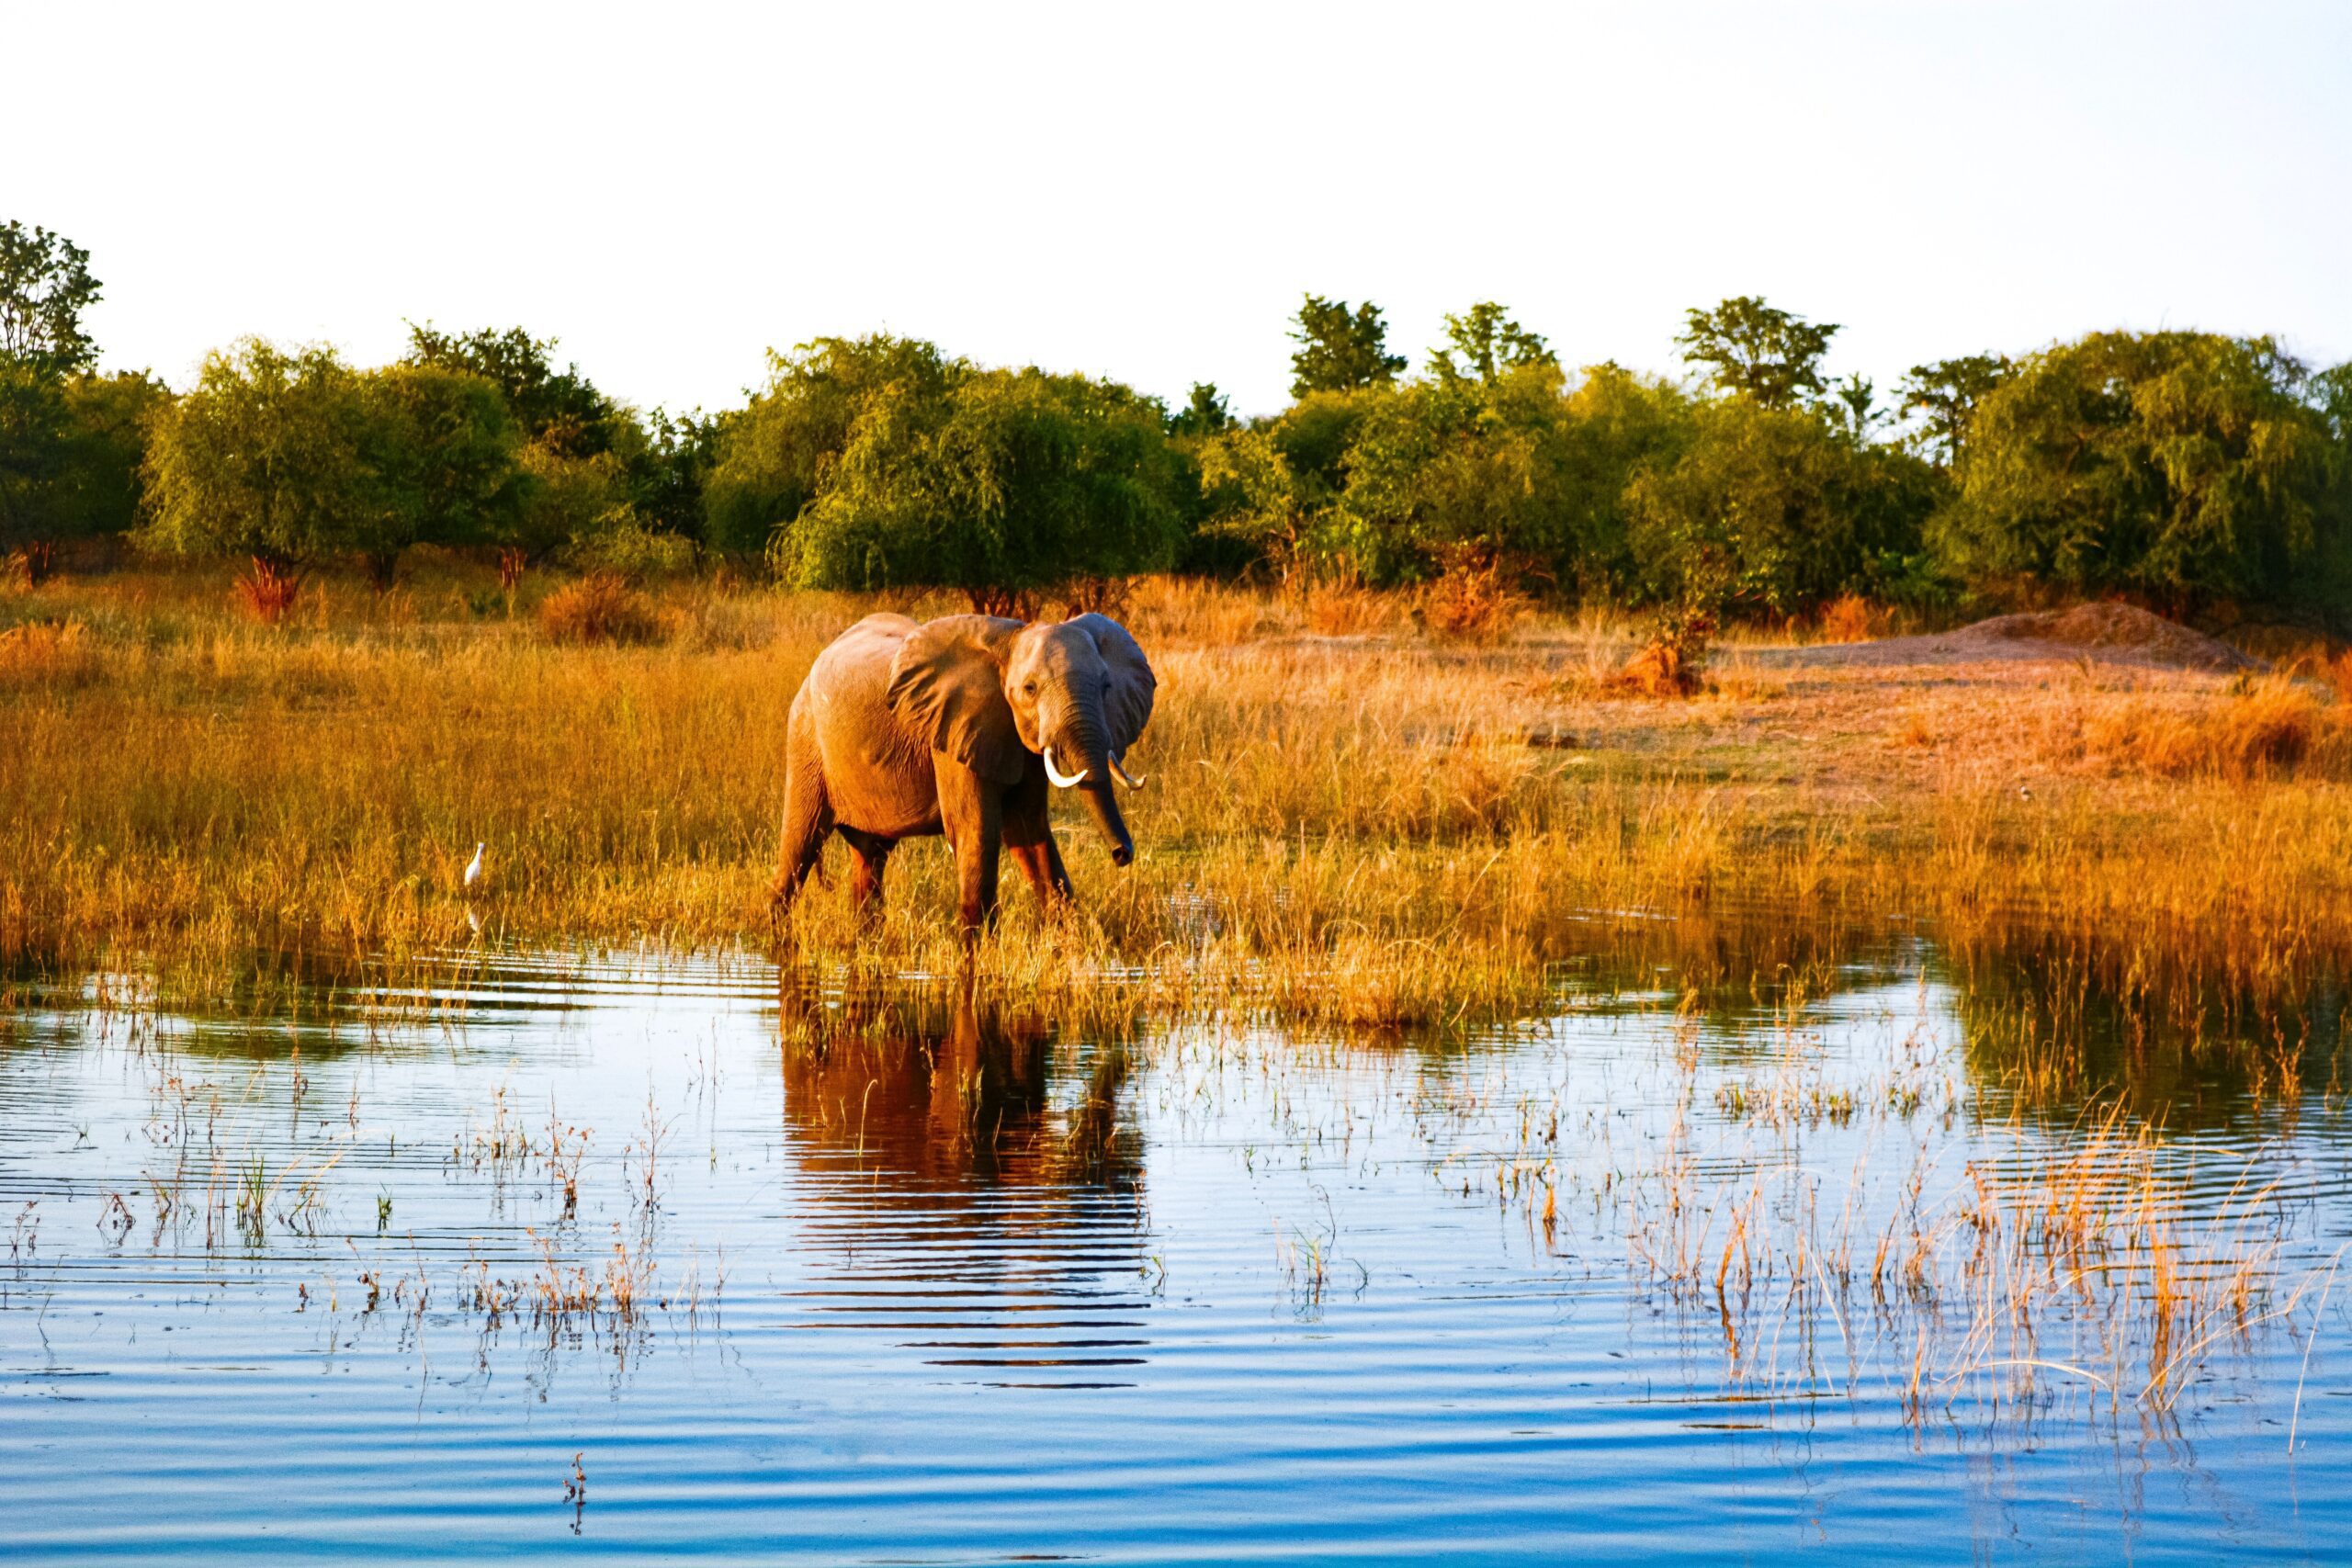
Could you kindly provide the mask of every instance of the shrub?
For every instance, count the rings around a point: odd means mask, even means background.
[[[1674,606],[1662,613],[1650,642],[1605,683],[1604,690],[1619,694],[1656,697],[1681,697],[1693,695],[1704,687],[1703,671],[1718,625],[1713,612],[1704,608]]]
[[[301,580],[300,572],[257,555],[235,581],[235,595],[250,615],[265,626],[277,626],[299,595]]]
[[[542,601],[536,614],[542,634],[556,642],[639,644],[658,641],[662,626],[650,603],[618,576],[598,572],[558,589]]]
[[[1860,594],[1847,593],[1825,604],[1818,616],[1817,630],[1820,640],[1826,643],[1849,643],[1870,640],[1884,634],[1885,615]]]
[[[1961,499],[1939,522],[1939,547],[1966,572],[1983,578],[2027,577],[2081,594],[2144,593],[2177,609],[2230,600],[2305,604],[2326,614],[2341,603],[2346,538],[2343,488],[2334,475],[2327,417],[2309,402],[2306,373],[2269,338],[2240,339],[2191,332],[2098,333],[2029,357],[1978,402],[1960,469]]]
[[[567,564],[592,576],[614,577],[631,581],[690,571],[695,559],[693,542],[678,535],[647,529],[631,511],[618,509],[600,520],[594,528],[579,536],[563,553]]]
[[[1420,607],[1424,627],[1436,637],[1454,640],[1489,642],[1500,637],[1527,612],[1528,605],[1499,558],[1456,550],[1442,573],[1425,591]]]

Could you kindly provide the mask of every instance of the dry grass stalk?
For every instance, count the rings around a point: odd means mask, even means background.
[[[1300,608],[1306,628],[1321,637],[1348,637],[1375,636],[1388,631],[1397,616],[1394,601],[1351,578],[1334,577],[1307,580],[1298,592]]]
[[[85,622],[71,615],[62,620],[28,623],[0,631],[0,686],[17,684],[28,686],[77,683],[94,677],[99,666],[99,653]]]
[[[1140,761],[1165,779],[1129,801],[1141,859],[1114,874],[1076,821],[1063,834],[1082,905],[1076,923],[1043,922],[1016,886],[988,962],[1063,997],[1152,1006],[1199,987],[1345,1028],[1446,1018],[1532,994],[1579,909],[1695,910],[1753,896],[1833,910],[1848,899],[1938,916],[1960,941],[2025,919],[2077,933],[2124,965],[2194,953],[2205,975],[2275,987],[2324,953],[2352,954],[2352,750],[2335,713],[2300,688],[2230,687],[2211,677],[2032,670],[1996,680],[1787,666],[1689,704],[1592,705],[1577,660],[1605,670],[1622,646],[1613,629],[1540,623],[1495,650],[1259,639],[1299,614],[1292,597],[1155,581],[1132,602],[1163,684]],[[357,966],[471,937],[448,881],[479,839],[500,873],[487,917],[512,941],[646,938],[688,947],[764,942],[782,712],[813,654],[873,601],[671,583],[642,596],[648,613],[681,630],[653,650],[551,643],[502,618],[477,619],[435,573],[488,570],[424,558],[412,581],[419,622],[386,622],[364,595],[305,594],[320,614],[265,637],[224,615],[203,575],[130,572],[45,589],[47,622],[0,632],[0,796],[18,805],[0,821],[0,959],[47,964],[135,943],[175,987],[253,987],[257,948]],[[812,892],[795,926],[813,954],[909,966],[942,958],[949,858],[920,841],[894,859],[885,922],[861,937],[841,887]],[[2199,763],[2143,741],[2086,742],[2143,707],[2211,738]],[[1890,710],[1917,716],[1904,745],[1889,745]],[[906,598],[892,605],[936,615],[954,602]],[[1352,971],[1364,982],[1343,998],[1327,976]],[[1574,748],[1527,743],[1573,732]]]

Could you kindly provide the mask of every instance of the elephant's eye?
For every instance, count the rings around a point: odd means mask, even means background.
[[[1035,679],[1032,678],[1024,682],[1023,690],[1024,694],[1033,697],[1036,695],[1039,688],[1039,683]]]

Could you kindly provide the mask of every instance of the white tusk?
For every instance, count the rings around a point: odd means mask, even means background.
[[[1043,753],[1046,768],[1050,781],[1057,787],[1068,788],[1082,783],[1087,775],[1087,770],[1082,770],[1076,774],[1065,775],[1059,771],[1055,763],[1050,747],[1046,747]]]
[[[1130,775],[1125,769],[1118,756],[1114,754],[1109,758],[1109,768],[1114,778],[1130,789],[1142,789],[1147,780]]]

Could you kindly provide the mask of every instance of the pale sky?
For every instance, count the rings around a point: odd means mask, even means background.
[[[886,328],[983,360],[1107,374],[1178,401],[1194,379],[1216,380],[1246,413],[1285,401],[1289,320],[1304,290],[1378,302],[1417,366],[1448,310],[1498,299],[1573,365],[1605,359],[1670,372],[1682,309],[1743,292],[1845,327],[1829,365],[1891,382],[1913,362],[2126,326],[2272,333],[2315,363],[2352,357],[2352,5],[1124,6],[163,6],[0,0],[0,215],[62,231],[87,248],[107,294],[90,321],[109,367],[147,366],[184,387],[204,350],[246,333],[334,343],[363,365],[398,355],[407,318],[451,328],[518,324],[549,336],[607,391],[639,405],[728,407],[762,377],[765,347]]]

